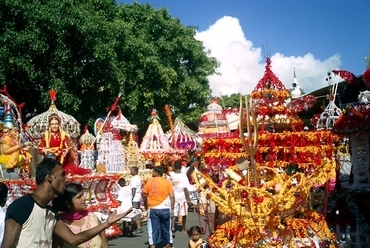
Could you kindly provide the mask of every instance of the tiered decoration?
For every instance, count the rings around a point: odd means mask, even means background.
[[[212,100],[212,101],[207,107],[207,111],[201,115],[199,124],[198,129],[198,135],[201,137],[217,137],[228,136],[229,133],[230,135],[230,130],[228,126],[228,123],[226,115],[223,111],[223,109],[218,103],[217,105],[217,100]]]
[[[80,164],[79,166],[83,168],[88,169],[94,170],[95,168],[95,159],[94,154],[95,152],[94,147],[95,137],[91,134],[89,132],[87,127],[86,125],[84,134],[80,137],[79,141],[80,145]]]
[[[104,127],[101,137],[97,146],[98,153],[97,164],[97,172],[116,173],[122,173],[125,169],[125,159],[124,148],[121,141],[121,136],[118,130],[113,128],[109,122],[107,122]],[[104,167],[104,169],[99,169],[100,165]]]
[[[258,124],[263,130],[267,129],[272,132],[281,130],[289,130],[298,131],[303,130],[303,123],[297,116],[297,112],[287,107],[287,101],[290,97],[290,93],[272,71],[271,68],[271,62],[270,57],[266,59],[265,73],[263,77],[256,86],[250,95],[253,100],[256,107],[257,120]]]
[[[124,117],[121,110],[119,110],[117,116],[113,119],[111,123],[112,127],[116,129],[125,131],[130,132],[137,132],[138,128],[137,125],[131,125],[130,123],[125,116]]]
[[[156,109],[153,109],[150,118],[152,122],[151,123],[148,128],[140,146],[140,152],[144,155],[147,160],[153,160],[156,166],[159,166],[161,162],[169,155],[176,152],[171,148],[160,124],[158,120],[159,120]]]
[[[34,117],[27,122],[27,131],[31,136],[35,140],[40,140],[43,136],[48,127],[49,119],[50,114],[56,114],[60,117],[61,121],[61,126],[63,130],[67,133],[69,137],[76,139],[80,136],[80,124],[74,117],[63,112],[58,110],[55,104],[56,94],[57,93],[53,90],[50,91],[51,103],[49,109],[45,112],[41,114]]]
[[[185,152],[191,150],[199,150],[201,147],[201,138],[193,131],[183,123],[181,119],[178,116],[175,120],[173,133],[170,129],[166,134],[165,134],[171,147],[176,150]]]
[[[311,158],[315,166],[308,166],[308,164],[290,164],[285,170],[280,168],[279,159],[290,154],[296,158],[312,155],[310,148],[305,147],[301,150],[302,154],[294,153],[294,146],[290,146],[291,140],[285,140],[283,150],[290,151],[285,153],[282,151],[272,164],[265,163],[261,164],[255,163],[254,155],[257,155],[259,140],[257,131],[252,131],[251,126],[256,127],[257,123],[253,105],[246,104],[246,116],[248,139],[244,139],[243,118],[241,113],[240,126],[241,142],[249,162],[242,165],[232,166],[226,169],[227,179],[217,185],[209,174],[199,172],[194,178],[199,188],[206,193],[208,198],[214,201],[221,213],[231,216],[231,220],[218,227],[213,234],[208,237],[211,247],[326,247],[335,247],[336,243],[335,237],[330,231],[325,220],[325,215],[308,209],[307,199],[311,188],[317,188],[326,185],[326,189],[333,188],[333,183],[329,181],[335,179],[335,161],[333,155],[333,149],[327,150],[315,150],[319,153]],[[317,144],[326,143],[325,136],[308,134],[301,136],[297,142],[303,147],[305,142],[318,139]],[[270,141],[275,145],[279,136],[270,136]],[[199,178],[203,179],[212,190],[210,193]],[[266,155],[278,148],[274,146],[266,150]],[[326,146],[333,146],[332,141]]]
[[[131,132],[128,138],[129,140],[125,146],[124,145],[125,153],[126,169],[130,169],[131,167],[135,166],[142,170],[146,169],[145,168],[145,157],[140,153],[139,148],[139,147],[133,136],[133,132],[132,134]]]

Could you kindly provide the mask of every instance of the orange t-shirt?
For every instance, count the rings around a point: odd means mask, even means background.
[[[149,210],[150,209],[159,205],[168,198],[173,190],[172,184],[166,179],[162,177],[154,177],[149,179],[146,183],[144,187],[143,193],[148,195],[148,199],[147,201]]]

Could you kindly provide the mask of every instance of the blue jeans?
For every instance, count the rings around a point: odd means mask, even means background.
[[[154,245],[158,244],[162,242],[172,245],[173,241],[171,229],[171,214],[170,209],[152,209],[148,210],[148,217],[147,224],[149,240],[149,245]]]

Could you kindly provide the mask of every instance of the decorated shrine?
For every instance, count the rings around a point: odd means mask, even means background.
[[[311,106],[315,99],[310,96],[306,99],[304,95],[290,100],[290,94],[271,70],[270,59],[266,59],[266,72],[248,99],[246,96],[245,108],[241,103],[239,111],[239,131],[236,135],[229,137],[215,137],[203,139],[202,144],[205,164],[209,167],[195,177],[198,185],[217,206],[220,212],[229,217],[227,222],[217,227],[215,232],[209,238],[212,247],[322,247],[336,247],[336,237],[329,229],[325,219],[326,211],[325,207],[320,211],[315,211],[310,208],[309,196],[313,190],[323,190],[327,194],[335,190],[336,180],[336,146],[339,141],[339,137],[327,130],[319,131],[303,131],[303,123],[296,114],[304,108]],[[293,106],[291,102],[300,103],[302,107]],[[208,186],[213,191],[208,191]],[[206,180],[206,184],[200,182]]]
[[[192,130],[184,124],[182,120],[178,117],[175,120],[173,129],[171,129],[165,134],[171,147],[176,150],[182,152],[180,151],[185,151],[197,150],[201,149],[201,138]]]
[[[137,132],[138,128],[137,125],[132,125],[122,113],[121,109],[119,109],[118,112],[117,116],[113,118],[113,119],[111,122],[112,127],[118,130],[121,130],[127,132],[134,133],[132,132]]]
[[[103,129],[100,135],[101,135],[99,140],[97,144],[98,157],[96,162],[97,166],[97,173],[120,173],[125,171],[125,159],[124,148],[122,142],[122,137],[117,129],[113,128],[113,127],[109,121],[106,121]],[[105,122],[101,118],[100,122],[101,121]]]
[[[151,123],[148,128],[140,146],[140,151],[145,157],[148,161],[153,161],[156,166],[159,166],[161,162],[167,157],[175,154],[175,150],[171,147],[164,133],[161,125],[159,122],[159,118],[156,110],[153,108],[150,118]]]
[[[56,97],[56,93],[54,90],[50,90],[50,96],[51,102],[50,106],[48,110],[34,117],[27,122],[27,127],[26,131],[36,142],[42,139],[49,126],[49,117],[53,114],[57,115],[61,120],[61,128],[70,138],[77,139],[80,135],[80,124],[74,117],[59,110],[57,108],[55,104]]]
[[[145,169],[145,160],[144,156],[140,153],[138,145],[136,133],[138,129],[137,125],[132,125],[122,113],[121,109],[119,109],[117,116],[113,118],[112,122],[112,127],[120,131],[122,135],[122,142],[124,149],[126,169],[127,170],[133,166],[137,166],[141,170]]]
[[[198,135],[202,137],[220,136],[224,136],[230,133],[230,129],[229,128],[227,119],[226,114],[223,110],[222,106],[217,103],[217,100],[212,100],[212,101],[207,107],[206,112],[203,113],[200,118],[199,122],[198,131]]]
[[[225,177],[216,183],[211,175],[216,170],[212,166],[209,172],[194,177],[200,189],[206,192],[208,197],[213,200],[221,212],[229,216],[230,220],[219,226],[209,238],[212,247],[307,247],[320,246],[335,247],[336,241],[336,236],[330,232],[325,220],[325,213],[319,213],[308,208],[308,196],[312,188],[324,187],[328,192],[334,190],[335,182],[335,161],[334,157],[336,137],[329,132],[258,133],[250,128],[258,126],[255,108],[252,102],[246,105],[246,120],[240,118],[241,139],[205,140],[205,147],[222,149],[222,158],[229,162],[224,165]],[[198,178],[202,177],[213,191],[208,192]],[[247,122],[247,139],[244,138],[244,122]],[[208,150],[205,155],[209,161],[212,152]],[[221,154],[220,150],[215,152],[215,157],[219,159]]]
[[[94,157],[95,150],[94,141],[95,143],[95,138],[89,131],[87,126],[86,124],[84,134],[82,134],[79,140],[80,148],[80,162],[79,166],[86,169],[90,169],[91,171],[95,170],[95,155]]]
[[[132,168],[130,167],[135,166],[139,168],[139,171],[145,170],[145,158],[140,152],[138,144],[134,137],[134,133],[130,133],[128,137],[128,141],[124,146],[125,151],[126,167]]]
[[[264,76],[260,80],[250,95],[255,105],[258,125],[263,130],[267,129],[271,132],[287,130],[298,131],[303,130],[303,122],[298,117],[297,113],[301,112],[302,110],[310,108],[315,101],[314,97],[309,95],[301,96],[295,92],[298,86],[296,82],[294,82],[292,92],[289,92],[271,69],[271,59],[267,57]],[[292,98],[291,97],[291,93],[293,93]]]

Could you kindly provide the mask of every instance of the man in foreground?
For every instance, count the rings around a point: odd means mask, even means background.
[[[125,216],[128,213],[118,214],[113,214],[108,217],[107,221],[93,228],[77,234],[74,234],[60,219],[58,213],[54,212],[48,205],[52,199],[64,193],[65,185],[65,172],[61,164],[53,158],[44,158],[36,169],[36,179],[37,189],[31,194],[25,195],[14,201],[7,209],[4,239],[1,248],[32,248],[45,247],[52,248],[53,234],[58,236],[72,245],[76,246],[89,240]]]

